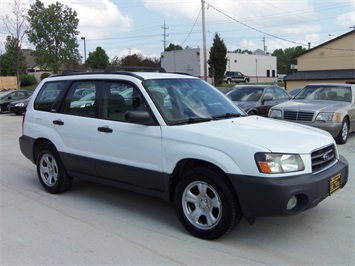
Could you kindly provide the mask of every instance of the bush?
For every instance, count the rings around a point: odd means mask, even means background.
[[[50,76],[50,73],[45,72],[41,74],[40,79],[42,80]]]
[[[33,75],[25,74],[23,75],[21,75],[21,86],[28,86],[36,84],[36,80],[34,76]]]

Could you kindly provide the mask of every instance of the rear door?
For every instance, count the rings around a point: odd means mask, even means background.
[[[64,164],[67,171],[77,174],[96,175],[96,171],[94,165],[94,151],[93,134],[95,121],[97,120],[97,107],[96,103],[98,102],[100,82],[99,80],[78,80],[70,82],[67,92],[61,105],[59,113],[51,113],[52,117],[48,118],[58,137],[59,146],[59,151]]]

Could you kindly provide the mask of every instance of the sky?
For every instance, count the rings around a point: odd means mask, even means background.
[[[254,51],[258,49],[265,50],[270,53],[277,49],[283,49],[301,45],[305,48],[314,47],[355,29],[355,0],[204,0],[205,6],[205,16],[206,44],[207,48],[212,46],[214,37],[217,32],[226,45],[229,52],[237,49]],[[162,50],[171,43],[185,47],[196,48],[203,47],[202,0],[57,0],[77,12],[79,20],[78,29],[80,33],[78,37],[79,50],[84,58],[84,40],[80,39],[85,36],[86,56],[99,46],[106,51],[110,59],[136,53],[141,54],[146,57],[160,57]],[[0,16],[12,15],[9,5],[13,0],[0,0]],[[0,21],[0,52],[4,52],[4,41],[7,34]],[[46,6],[57,1],[53,0],[41,0]],[[28,7],[36,0],[22,0]],[[24,47],[34,49],[32,45],[24,40]]]

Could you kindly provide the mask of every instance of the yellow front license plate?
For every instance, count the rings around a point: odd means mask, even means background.
[[[330,195],[331,195],[341,188],[341,174],[339,174],[335,176],[330,179]]]

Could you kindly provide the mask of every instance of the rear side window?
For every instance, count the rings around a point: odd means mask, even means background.
[[[98,87],[99,81],[77,81],[72,83],[69,90],[65,100],[63,113],[75,115],[83,116],[96,117],[96,110],[98,95]]]
[[[64,82],[66,81],[59,81],[57,82],[51,82],[45,83],[38,94],[34,103],[34,108],[35,110],[44,111],[51,111],[52,107],[56,100],[59,94],[64,87]]]

